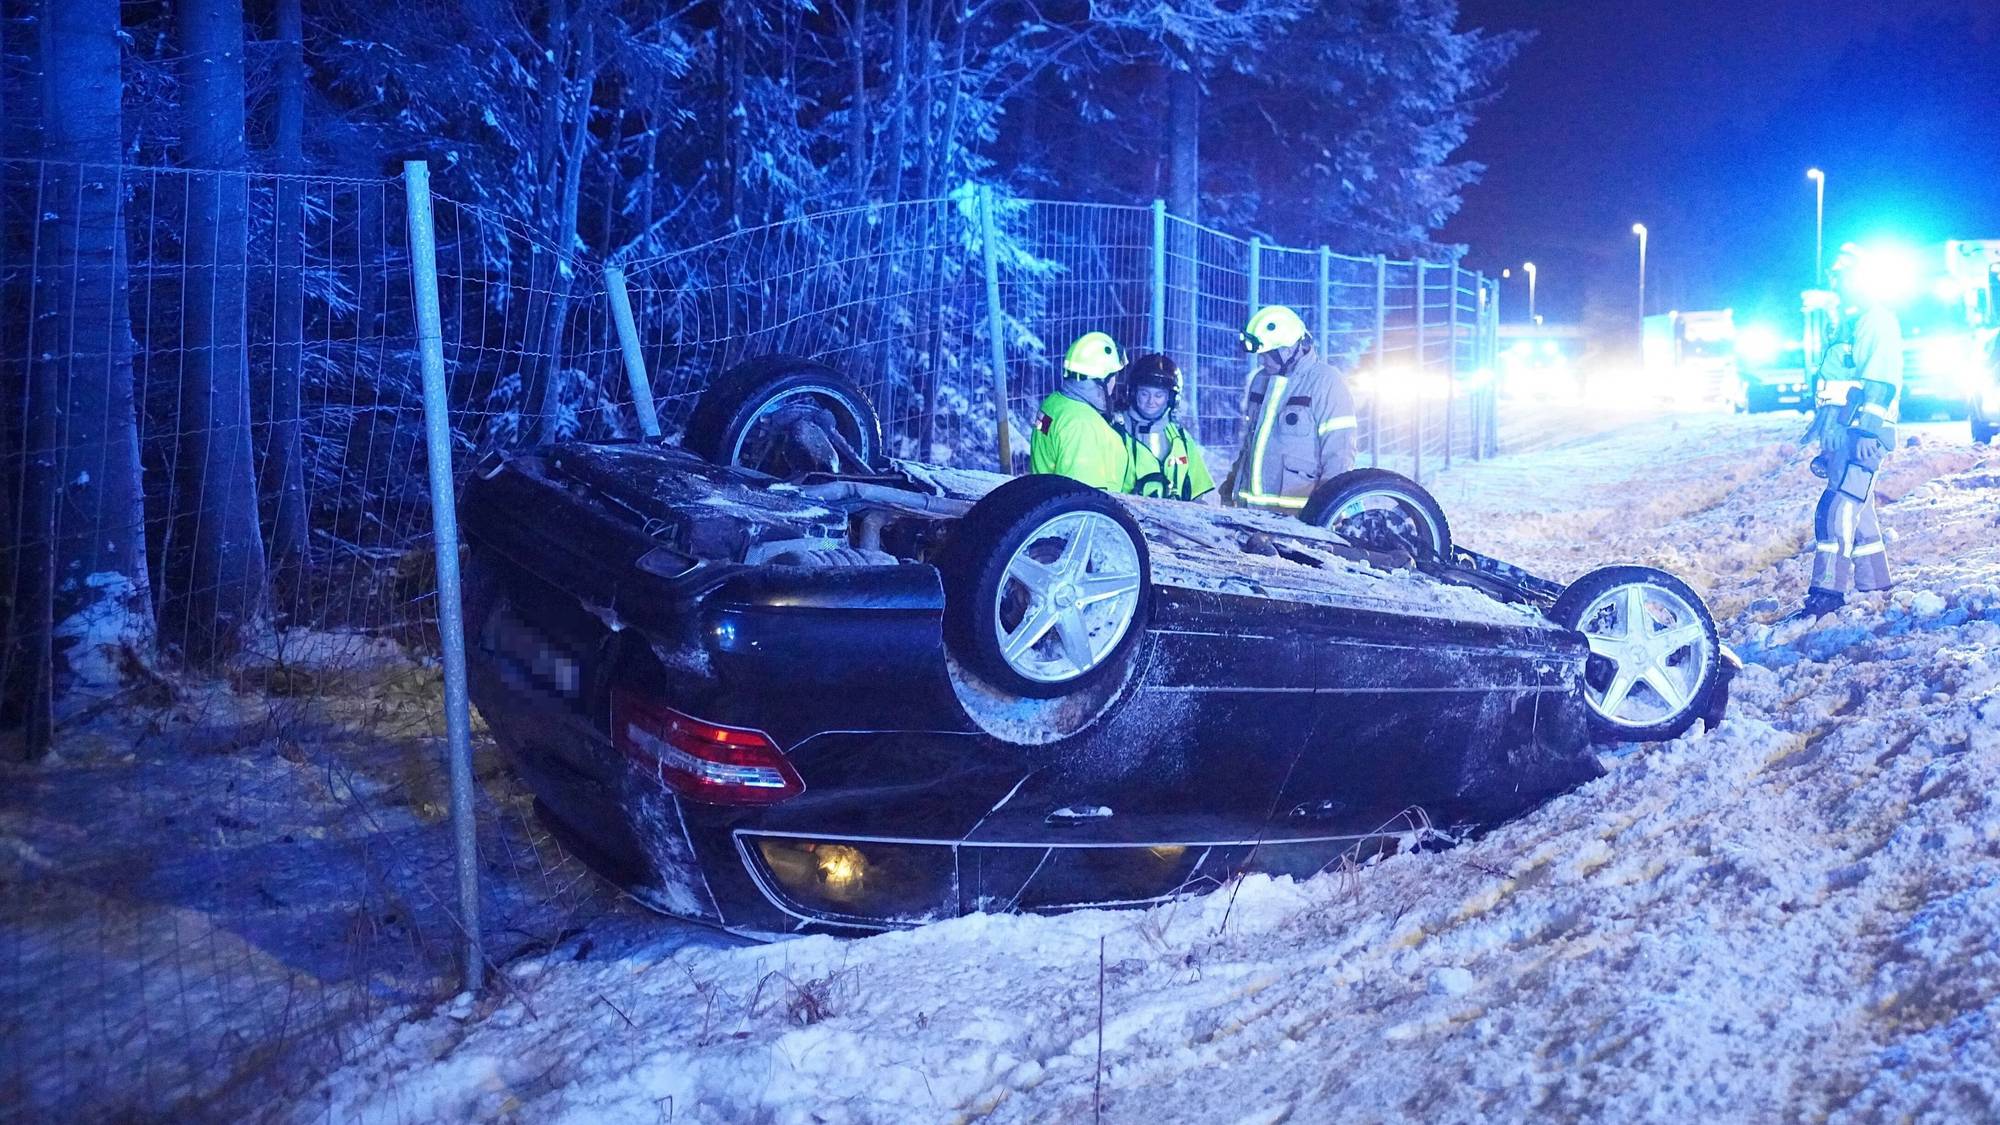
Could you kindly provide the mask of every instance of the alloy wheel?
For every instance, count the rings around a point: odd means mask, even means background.
[[[1106,659],[1129,631],[1140,601],[1142,577],[1139,550],[1126,530],[1112,517],[1085,509],[1055,516],[1030,532],[1008,560],[995,597],[994,621],[1001,655],[1010,668],[1027,679],[1045,683],[1062,683],[1088,673]]]
[[[1590,645],[1592,668],[1586,673],[1585,694],[1588,705],[1608,723],[1639,730],[1681,715],[1692,704],[1716,657],[1715,646],[1697,610],[1675,591],[1640,582],[1611,587],[1591,602],[1581,616],[1579,627]]]

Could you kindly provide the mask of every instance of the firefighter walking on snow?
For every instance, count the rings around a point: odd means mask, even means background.
[[[1899,320],[1870,288],[1865,253],[1851,244],[1842,247],[1830,272],[1841,301],[1841,321],[1821,362],[1819,383],[1834,394],[1823,393],[1808,440],[1817,439],[1821,452],[1812,461],[1813,472],[1828,481],[1815,511],[1815,547],[1811,583],[1804,604],[1791,619],[1814,618],[1840,608],[1850,588],[1865,592],[1889,589],[1891,580],[1873,496],[1874,483],[1885,455],[1894,445],[1898,403],[1902,388],[1903,343]]]
[[[1092,331],[1078,338],[1065,355],[1062,387],[1043,399],[1037,424],[1030,441],[1030,465],[1032,473],[1065,475],[1102,490],[1123,491],[1127,475],[1127,445],[1109,418],[1111,378],[1124,366],[1122,354],[1110,334]]]
[[[1318,483],[1354,467],[1356,418],[1353,398],[1344,377],[1318,353],[1302,319],[1290,308],[1272,305],[1257,311],[1241,335],[1246,351],[1258,357],[1260,366],[1247,387],[1243,410],[1244,442],[1222,488],[1227,499],[1238,506],[1291,510],[1301,509]]]
[[[1164,354],[1147,354],[1136,359],[1119,374],[1115,393],[1121,407],[1116,420],[1126,444],[1127,468],[1124,491],[1138,495],[1219,504],[1219,497],[1198,444],[1174,418],[1181,384],[1179,367]]]

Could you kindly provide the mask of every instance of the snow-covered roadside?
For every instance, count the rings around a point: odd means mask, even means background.
[[[1216,894],[1141,913],[1088,912],[1057,918],[979,917],[854,942],[815,938],[744,950],[631,948],[610,957],[573,944],[512,968],[491,1000],[385,1020],[357,1060],[287,1112],[296,1120],[807,1121],[1080,1120],[1300,1121],[1604,1116],[1649,1119],[1989,1119],[2000,1112],[2000,952],[2000,538],[2000,457],[1936,437],[1898,453],[1883,483],[1899,591],[1866,599],[1807,630],[1766,624],[1803,592],[1807,515],[1817,488],[1790,445],[1797,419],[1667,419],[1543,455],[1463,469],[1438,487],[1463,542],[1564,579],[1613,560],[1666,564],[1708,594],[1728,637],[1750,661],[1723,729],[1614,759],[1610,775],[1470,845],[1296,883],[1253,878]]]
[[[438,671],[381,637],[300,630],[264,636],[232,666],[226,683],[149,668],[101,694],[67,724],[50,760],[0,765],[0,1120],[233,1120],[344,1056],[371,1017],[440,995],[454,978],[450,839],[438,746]],[[532,826],[525,795],[486,758],[481,815],[491,956],[502,961],[586,924],[601,936],[621,918],[641,921]]]

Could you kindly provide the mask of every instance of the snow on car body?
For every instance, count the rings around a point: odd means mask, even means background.
[[[1592,662],[1637,646],[1615,627],[1587,640],[1497,571],[1435,559],[1426,567],[1292,518],[1106,495],[1065,480],[890,465],[777,477],[715,461],[740,454],[761,412],[749,409],[721,432],[697,418],[688,437],[709,456],[657,443],[568,444],[490,463],[465,490],[461,516],[474,546],[466,597],[473,699],[553,826],[595,867],[658,909],[742,931],[772,932],[812,925],[877,929],[968,912],[1147,902],[1248,869],[1305,874],[1393,839],[1418,820],[1461,825],[1495,824],[1597,775],[1590,700],[1644,696],[1640,671],[1591,675]],[[1709,661],[1648,672],[1681,681],[1687,721],[1723,690],[1728,675],[1704,612]],[[775,401],[797,393],[782,369],[744,389]],[[877,447],[860,415],[844,421],[849,446]],[[1659,714],[1639,713],[1632,729],[1656,734]]]

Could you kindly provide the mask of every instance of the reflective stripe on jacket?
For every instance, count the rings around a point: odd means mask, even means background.
[[[1314,351],[1300,358],[1289,375],[1272,375],[1260,369],[1247,386],[1243,409],[1244,441],[1229,476],[1234,502],[1246,506],[1300,509],[1319,482],[1354,467],[1356,419],[1354,401],[1344,377]]]
[[[1126,441],[1094,406],[1057,391],[1042,400],[1038,421],[1030,442],[1031,471],[1040,474],[1061,474],[1091,486],[1112,491],[1122,491],[1128,474]]]
[[[1194,501],[1216,489],[1200,448],[1183,427],[1173,422],[1163,422],[1148,432],[1140,433],[1128,427],[1126,437],[1128,460],[1124,491],[1136,495]]]

